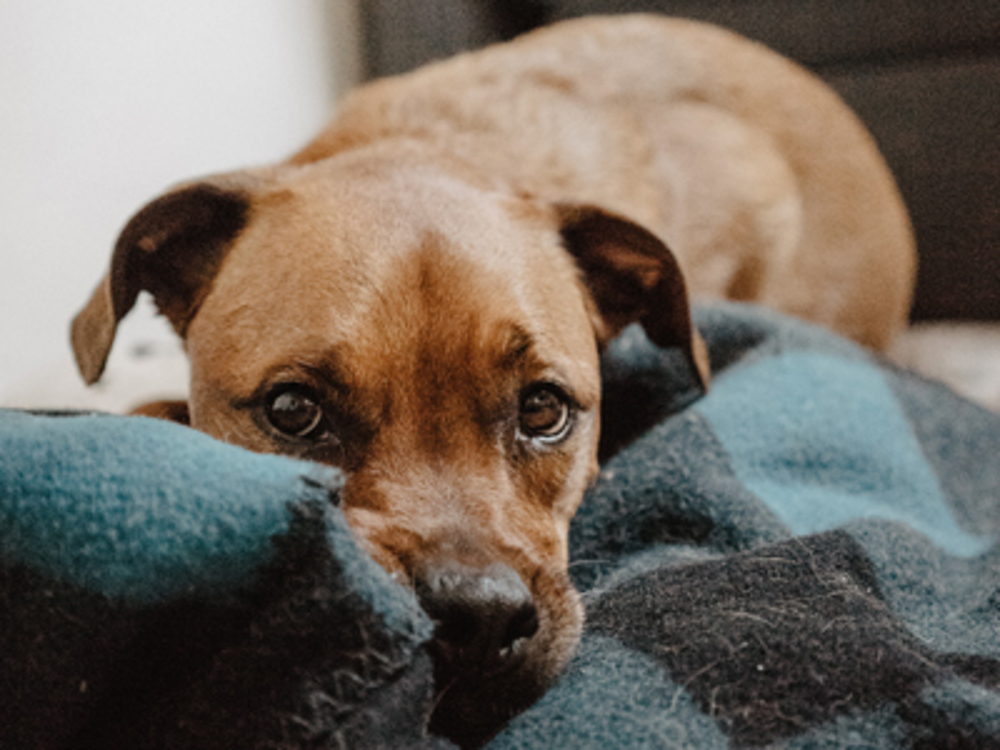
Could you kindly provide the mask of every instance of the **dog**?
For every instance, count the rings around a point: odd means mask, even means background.
[[[567,527],[597,469],[601,351],[624,327],[638,322],[654,345],[680,350],[696,382],[707,389],[711,370],[704,344],[692,325],[689,298],[753,301],[829,327],[869,347],[882,350],[907,320],[914,274],[914,245],[906,209],[872,138],[845,104],[818,79],[776,53],[727,31],[694,21],[639,15],[571,20],[502,44],[359,87],[342,101],[334,121],[298,153],[281,163],[193,181],[163,194],[132,217],[118,239],[108,273],[72,326],[72,343],[82,375],[91,384],[100,377],[118,325],[144,289],[183,339],[192,368],[188,403],[150,405],[144,413],[176,419],[230,443],[340,466],[348,477],[341,501],[347,521],[376,562],[413,590],[436,625],[433,653],[438,697],[429,728],[467,747],[484,743],[505,721],[537,699],[567,664],[582,629],[582,605],[567,576]]]

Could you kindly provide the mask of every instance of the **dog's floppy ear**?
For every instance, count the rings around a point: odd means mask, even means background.
[[[108,274],[102,281],[83,310],[74,319],[71,331],[72,346],[80,372],[88,384],[96,383],[104,369],[119,323],[133,306],[141,289],[151,291],[158,308],[181,337],[204,297],[221,264],[227,248],[246,223],[250,204],[248,187],[239,178],[229,177],[187,185],[167,193],[144,207],[127,224],[117,240]]]
[[[560,204],[555,207],[565,246],[574,257],[596,308],[598,337],[602,346],[632,322],[641,323],[650,341],[664,348],[680,348],[703,389],[707,389],[710,378],[710,366],[704,342],[692,324],[687,288],[677,260],[664,242],[649,231],[630,220],[597,207],[584,205]]]
[[[190,426],[190,414],[188,402],[179,400],[159,400],[141,404],[130,410],[130,414],[136,416],[145,416]]]

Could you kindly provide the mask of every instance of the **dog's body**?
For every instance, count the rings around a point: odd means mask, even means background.
[[[628,217],[662,237],[678,259],[695,296],[751,300],[824,324],[868,345],[882,349],[907,317],[913,280],[913,244],[904,207],[871,138],[834,93],[787,60],[714,27],[678,20],[641,17],[628,19],[585,19],[534,33],[514,42],[364,88],[347,98],[333,124],[292,161],[296,163],[315,161],[364,145],[400,138],[416,138],[422,152],[457,156],[493,186],[547,199],[596,205]]]
[[[708,383],[708,359],[690,323],[687,294],[757,301],[821,323],[879,349],[906,320],[913,277],[913,244],[904,207],[872,140],[844,105],[816,79],[773,53],[724,31],[690,22],[639,16],[576,21],[360,89],[346,98],[333,125],[288,162],[182,186],[143,209],[121,234],[109,276],[74,323],[74,348],[87,381],[99,378],[117,326],[141,289],[149,290],[186,343],[193,369],[188,413],[192,426],[246,447],[335,463],[349,474],[342,501],[346,517],[381,566],[412,585],[438,623],[437,666],[442,696],[431,726],[466,744],[481,742],[515,710],[533,701],[569,659],[583,619],[567,575],[567,526],[596,467],[600,395],[599,348],[627,324],[639,321],[653,342],[682,349],[696,378]]]

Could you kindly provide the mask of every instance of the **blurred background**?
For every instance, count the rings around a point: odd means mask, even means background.
[[[174,0],[90,0],[84,4],[49,0],[0,0],[0,363],[0,404],[6,386],[52,391],[78,383],[68,350],[68,323],[103,273],[116,235],[132,213],[170,184],[196,176],[279,159],[300,147],[332,114],[337,96],[363,78],[402,72],[434,59],[512,37],[537,26],[584,14],[653,11],[712,21],[759,40],[806,65],[832,85],[861,116],[882,148],[910,209],[918,238],[920,266],[913,316],[915,321],[960,321],[961,329],[936,326],[903,361],[948,379],[948,367],[990,381],[984,386],[1000,406],[1000,113],[1000,4],[995,0],[701,0]],[[110,363],[108,390],[122,388],[113,380],[119,362],[140,350],[176,344],[147,305],[126,319]],[[179,378],[178,372],[165,373],[162,356],[140,379]]]
[[[0,0],[0,392],[6,386],[58,387],[76,381],[68,344],[68,324],[103,275],[118,231],[139,207],[171,184],[196,176],[283,158],[304,144],[332,115],[335,98],[360,77],[358,10],[353,0],[99,0],[78,3],[59,0]],[[134,346],[170,345],[166,324],[145,304],[122,325],[115,363]]]

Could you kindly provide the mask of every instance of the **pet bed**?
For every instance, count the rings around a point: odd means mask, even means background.
[[[709,395],[693,401],[676,355],[653,348],[638,329],[627,329],[605,356],[606,404],[602,470],[571,528],[572,574],[585,599],[588,622],[579,650],[563,677],[537,704],[502,728],[489,748],[820,747],[995,747],[1000,729],[1000,417],[821,330],[752,307],[724,304],[696,310],[717,374]],[[336,502],[342,478],[336,470],[241,450],[179,426],[141,418],[0,410],[0,748],[450,747],[422,729],[434,699],[427,645],[432,626],[408,591],[398,586],[356,546]]]

